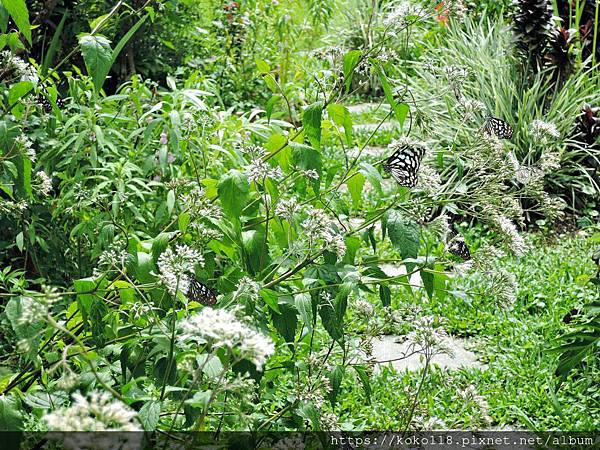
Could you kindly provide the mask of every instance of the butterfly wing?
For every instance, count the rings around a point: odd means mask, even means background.
[[[452,254],[459,257],[465,261],[471,259],[471,255],[468,247],[462,237],[460,237],[451,241],[448,245],[448,251]]]
[[[500,139],[511,139],[513,135],[513,128],[505,121],[501,119],[489,116],[491,117],[486,117],[486,121],[484,125],[483,130],[486,134],[494,135]]]
[[[215,292],[203,283],[194,278],[191,278],[187,294],[188,299],[192,301],[196,301],[204,305],[209,306],[216,304],[217,300]]]
[[[420,164],[425,152],[424,147],[404,145],[393,153],[383,166],[384,170],[390,173],[400,186],[412,188],[412,187],[416,186],[418,178],[418,171],[420,167]]]

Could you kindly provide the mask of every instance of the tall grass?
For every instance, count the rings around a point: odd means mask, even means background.
[[[414,79],[412,87],[424,116],[428,117],[435,123],[431,130],[439,140],[450,142],[457,136],[467,131],[474,135],[482,124],[484,113],[479,117],[479,121],[465,121],[461,111],[461,101],[465,99],[481,101],[485,106],[486,114],[504,119],[514,127],[514,136],[506,145],[523,165],[534,165],[545,151],[561,154],[561,167],[546,177],[546,185],[573,205],[575,199],[600,193],[600,187],[592,175],[589,158],[600,161],[599,148],[587,147],[571,138],[575,122],[584,104],[597,104],[600,100],[599,80],[597,72],[579,67],[561,86],[553,83],[548,73],[539,73],[532,78],[521,70],[519,61],[513,54],[513,38],[510,28],[502,20],[493,22],[486,19],[479,20],[467,19],[462,25],[454,23],[447,34],[434,43],[425,43],[427,60],[419,65],[419,77]],[[468,77],[459,85],[460,95],[448,87],[447,80],[439,76],[439,72],[428,70],[431,66],[441,68],[454,66],[468,70]],[[560,133],[560,137],[543,142],[537,140],[531,130],[531,122],[536,119],[554,123]]]

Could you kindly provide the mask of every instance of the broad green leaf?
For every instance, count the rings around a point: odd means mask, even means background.
[[[359,50],[352,50],[345,54],[343,58],[343,70],[345,85],[346,92],[350,91],[354,70],[359,62],[362,55],[362,52]]]
[[[16,237],[16,244],[18,249],[22,252],[24,248],[24,239],[23,232],[20,232]]]
[[[280,313],[278,302],[278,295],[275,291],[268,289],[261,289],[259,293],[269,308],[277,313]]]
[[[359,172],[365,176],[372,186],[376,189],[378,193],[383,194],[381,183],[382,179],[381,175],[377,169],[373,166],[365,162],[361,162],[359,166]]]
[[[331,402],[332,407],[335,407],[336,400],[339,393],[340,387],[343,379],[345,368],[343,365],[337,365],[331,372],[330,370],[328,377],[330,382],[331,390],[329,394],[330,404]]]
[[[17,103],[19,99],[21,99],[32,91],[34,87],[33,83],[30,81],[22,81],[17,83],[16,83],[10,88],[9,93],[9,105],[13,105]]]
[[[352,128],[353,126],[351,116],[349,111],[344,105],[340,104],[331,104],[327,106],[327,110],[330,117],[336,125],[343,127],[346,139],[346,143],[350,148],[353,144]]]
[[[88,73],[92,77],[96,91],[100,90],[108,74],[113,62],[112,58],[113,52],[110,46],[110,41],[106,38],[100,35],[93,35],[85,34],[79,36],[79,43]]]
[[[271,69],[269,64],[265,61],[260,59],[256,59],[255,62],[258,70],[262,73],[266,73],[270,72]]]
[[[309,331],[312,331],[313,324],[312,303],[311,296],[307,293],[302,293],[296,295],[294,299],[297,310],[298,310],[303,321]]]
[[[296,309],[287,303],[283,303],[279,305],[280,313],[273,311],[271,315],[273,323],[279,334],[283,337],[286,342],[290,343],[294,343],[298,321]]]
[[[26,5],[25,0],[1,0],[2,4],[13,20],[19,30],[31,45],[32,41],[31,27],[29,20],[29,13]]]
[[[16,182],[17,191],[21,197],[26,198],[32,198],[32,193],[31,180],[32,164],[31,160],[27,157],[23,155],[20,155],[15,159],[15,163],[18,171],[18,176]]]
[[[359,207],[362,197],[362,193],[365,182],[365,177],[362,173],[358,173],[347,181],[347,186],[352,198],[353,205],[356,209]]]
[[[321,143],[321,123],[323,107],[323,103],[319,101],[312,104],[304,110],[302,119],[305,135],[308,140],[315,149],[320,149]]]
[[[161,406],[161,402],[153,400],[152,401],[146,402],[139,411],[137,416],[142,426],[145,431],[154,431],[158,423],[160,418]]]
[[[12,432],[22,430],[24,425],[24,419],[21,410],[22,408],[19,401],[11,396],[7,395],[0,395],[0,431],[5,431]]]
[[[391,291],[390,289],[387,285],[381,284],[379,286],[380,301],[381,300],[383,306],[386,307],[391,305]]]
[[[429,299],[432,299],[435,291],[434,280],[435,277],[433,273],[422,268],[419,272],[420,277],[422,281]]]
[[[392,243],[400,253],[403,259],[412,259],[417,258],[420,245],[421,232],[418,223],[395,210],[389,210],[386,215],[386,224],[387,232]],[[407,272],[411,272],[415,266],[414,262],[406,263]]]
[[[247,269],[253,276],[266,267],[270,261],[269,257],[268,244],[265,239],[265,230],[263,226],[257,226],[256,230],[249,230],[242,233],[243,254]]]
[[[231,170],[223,175],[218,185],[218,190],[221,206],[230,219],[238,220],[244,207],[246,206],[249,192],[249,184],[245,175],[236,170]]]

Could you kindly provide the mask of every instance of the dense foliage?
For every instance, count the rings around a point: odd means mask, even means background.
[[[598,221],[600,197],[599,82],[596,64],[598,9],[556,10],[547,0],[504,2],[420,1],[311,0],[187,1],[46,1],[0,0],[0,430],[320,430],[469,428],[598,429],[599,329]],[[402,372],[376,362],[373,346],[382,335],[403,336],[424,362],[417,372]],[[435,356],[452,353],[448,336],[472,338],[486,367],[449,371],[433,366]],[[400,154],[396,172],[387,157]],[[490,123],[509,131],[502,136]]]

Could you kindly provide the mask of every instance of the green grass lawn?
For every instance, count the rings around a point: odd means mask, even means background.
[[[540,237],[534,237],[535,248],[523,257],[503,260],[502,266],[516,276],[519,286],[515,303],[511,306],[498,306],[494,298],[477,293],[465,297],[449,296],[443,301],[422,302],[423,313],[446,318],[445,327],[450,334],[468,336],[481,360],[488,365],[488,370],[464,369],[449,372],[435,367],[426,378],[416,412],[416,424],[428,428],[452,429],[457,428],[490,428],[596,430],[600,425],[600,371],[592,364],[560,386],[554,372],[558,356],[549,351],[570,327],[563,320],[569,311],[580,308],[593,299],[597,292],[587,282],[596,272],[591,258],[592,247],[584,235],[558,236],[554,242],[543,241]],[[401,429],[402,425],[397,418],[403,417],[409,405],[408,400],[417,388],[421,373],[398,373],[386,368],[373,379],[372,405],[361,407],[365,400],[360,390],[346,397],[342,407],[347,413],[347,427]],[[467,278],[465,285],[474,284]]]

